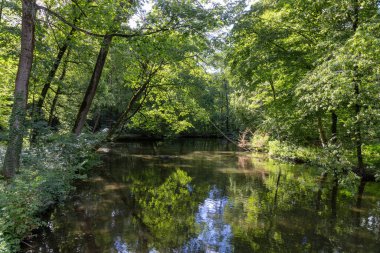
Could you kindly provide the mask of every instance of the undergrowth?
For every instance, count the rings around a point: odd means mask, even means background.
[[[77,137],[70,135],[49,135],[39,142],[35,147],[24,150],[22,157],[22,164],[20,169],[12,181],[8,182],[0,178],[0,253],[17,252],[20,248],[23,239],[30,234],[32,230],[44,225],[44,223],[41,219],[41,214],[53,205],[66,199],[69,193],[74,189],[73,182],[78,179],[82,179],[86,177],[86,172],[100,161],[93,148],[103,137],[91,135],[91,137],[84,135]],[[4,156],[4,146],[0,150],[0,163],[2,166],[2,160]]]
[[[331,144],[324,148],[316,146],[301,146],[287,142],[275,140],[270,140],[268,136],[264,135],[254,135],[251,140],[251,145],[255,150],[267,152],[271,158],[287,161],[298,163],[305,163],[322,168],[325,170],[333,170],[345,173],[352,170],[356,165],[356,158],[355,154],[343,148],[339,145],[335,145]],[[365,145],[363,148],[363,155],[365,159],[367,173],[374,175],[376,179],[380,179],[380,145]],[[259,145],[260,149],[255,148]]]

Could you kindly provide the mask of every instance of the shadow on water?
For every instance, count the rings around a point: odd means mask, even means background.
[[[104,164],[80,186],[74,196],[52,213],[47,226],[31,243],[34,247],[26,251],[43,253],[52,252],[108,252],[115,253],[140,252],[377,252],[380,247],[380,187],[377,183],[354,182],[341,184],[325,175],[319,176],[318,170],[310,167],[277,163],[259,155],[240,152],[223,140],[191,140],[169,142],[142,142],[115,144],[111,147],[112,152],[104,157]]]

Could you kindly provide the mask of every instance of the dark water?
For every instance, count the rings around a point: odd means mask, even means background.
[[[32,243],[35,247],[27,252],[84,252],[88,253],[105,252],[118,253],[133,252],[368,252],[380,252],[380,185],[375,183],[346,182],[337,186],[329,179],[320,178],[320,171],[304,166],[280,164],[260,156],[235,151],[233,147],[221,140],[185,140],[173,142],[144,142],[113,145],[111,154],[104,156],[104,165],[81,186],[70,200],[53,212],[46,228]]]

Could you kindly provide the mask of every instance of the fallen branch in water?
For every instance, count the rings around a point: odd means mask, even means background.
[[[251,149],[248,149],[250,148],[240,146],[237,142],[228,137],[214,122],[209,119],[210,123],[221,133],[223,137],[227,139],[228,141],[240,148],[244,149],[246,151],[251,151]]]

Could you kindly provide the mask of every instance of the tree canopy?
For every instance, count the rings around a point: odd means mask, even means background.
[[[36,28],[32,36],[33,62],[27,88],[28,92],[25,110],[25,136],[34,144],[40,137],[53,131],[60,133],[73,132],[77,135],[83,132],[93,132],[108,128],[108,140],[127,133],[142,133],[156,136],[203,135],[238,133],[246,128],[269,136],[273,139],[299,145],[327,147],[333,145],[349,151],[357,158],[357,168],[363,173],[366,148],[376,146],[379,139],[379,87],[378,83],[379,67],[379,2],[374,0],[316,1],[285,0],[235,1],[147,1],[106,0],[98,1],[80,0],[72,1],[26,1],[18,2],[1,1],[1,46],[0,59],[2,66],[0,127],[2,131],[2,140],[6,139],[9,120],[13,121],[16,114],[10,108],[14,103],[13,88],[19,56],[23,58],[20,43],[27,30],[20,29],[25,20],[20,14],[31,4],[34,17],[31,24]],[[20,66],[19,73],[26,73]]]

